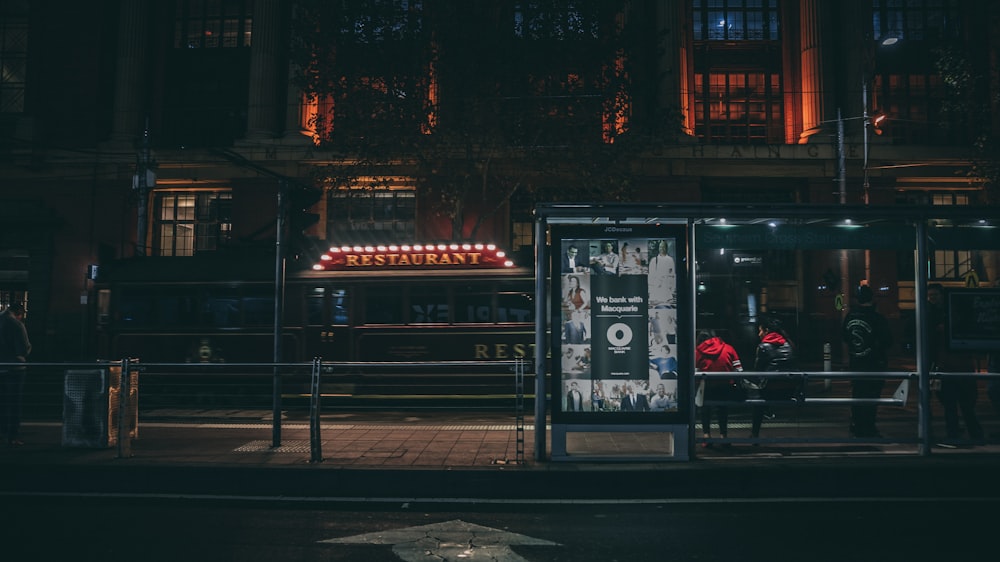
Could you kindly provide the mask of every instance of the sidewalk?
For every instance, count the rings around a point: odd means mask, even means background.
[[[965,493],[973,497],[993,494],[999,497],[1000,444],[963,449],[937,449],[927,458],[917,455],[913,444],[738,445],[700,449],[691,461],[629,462],[559,462],[534,460],[534,419],[524,418],[523,463],[519,463],[515,417],[496,414],[421,414],[395,413],[323,415],[321,427],[322,462],[310,462],[309,425],[301,419],[282,422],[280,447],[274,448],[270,411],[148,412],[140,422],[130,458],[119,457],[117,447],[96,449],[63,447],[60,422],[27,422],[23,429],[24,447],[0,449],[0,468],[13,476],[0,485],[1,493],[99,493],[214,494],[356,498],[557,498],[572,490],[595,490],[587,495],[618,499],[634,496],[648,499],[650,489],[667,497],[719,497],[887,494],[898,496]],[[630,482],[626,492],[613,485],[618,480]]]

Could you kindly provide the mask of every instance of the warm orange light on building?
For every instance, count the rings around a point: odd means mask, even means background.
[[[619,85],[611,100],[606,100],[603,119],[603,142],[610,144],[614,142],[614,138],[628,131],[631,109],[631,101],[628,89],[628,74],[626,68],[626,58],[623,50],[619,49],[615,59],[613,72],[615,80]]]

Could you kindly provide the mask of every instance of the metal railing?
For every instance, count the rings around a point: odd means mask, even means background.
[[[517,454],[515,462],[524,462],[524,422],[526,361],[426,362],[327,362],[317,358],[310,362],[290,363],[146,363],[130,358],[117,361],[102,361],[82,363],[0,363],[0,371],[15,367],[25,367],[33,392],[46,393],[31,398],[52,402],[63,399],[63,378],[68,371],[78,369],[86,371],[119,369],[130,376],[119,379],[118,400],[113,406],[116,423],[109,424],[108,443],[117,446],[120,458],[132,455],[132,440],[137,434],[138,407],[133,401],[145,384],[147,387],[158,379],[172,381],[179,375],[200,384],[212,374],[244,384],[250,376],[259,382],[260,395],[253,394],[254,406],[270,396],[278,413],[271,418],[273,448],[281,446],[282,403],[280,393],[271,396],[270,378],[275,371],[285,383],[291,377],[309,378],[310,461],[323,461],[320,415],[324,413],[322,384],[342,380],[344,376],[366,369],[407,371],[435,367],[457,367],[472,370],[501,368],[512,375],[510,379],[514,398],[511,406],[517,429]],[[752,408],[756,406],[789,406],[801,411],[823,410],[819,407],[871,404],[902,412],[900,421],[908,426],[915,416],[915,432],[912,437],[862,438],[820,437],[819,433],[796,436],[767,436],[756,439],[729,439],[734,443],[751,441],[763,443],[915,443],[923,449],[937,443],[931,429],[930,397],[921,396],[921,391],[933,396],[930,384],[918,386],[919,401],[910,396],[911,381],[920,379],[914,371],[869,372],[833,371],[755,372],[746,371],[738,373],[697,372],[695,382],[723,379],[757,378],[790,381],[795,390],[785,398],[771,400],[766,393],[760,398],[733,400],[715,400],[710,393],[705,397],[704,405]],[[882,379],[899,382],[887,387],[883,397],[862,399],[843,394],[831,395],[826,393],[822,382],[829,379],[844,382],[865,378]],[[960,373],[930,372],[929,381],[956,379],[1000,381],[1000,373]],[[983,426],[996,425],[994,420],[985,418]],[[535,441],[546,439],[536,428]],[[979,392],[979,404],[984,404],[984,393]],[[692,431],[698,419],[692,414]],[[804,424],[801,428],[808,431],[811,426]],[[711,442],[726,441],[714,438]],[[49,410],[55,413],[55,404]]]
[[[752,393],[738,399],[713,399],[707,391],[701,406],[749,407],[786,406],[801,408],[812,406],[846,406],[869,405],[901,408],[906,408],[909,403],[911,382],[920,383],[919,373],[911,371],[799,371],[765,372],[748,371],[734,372],[698,372],[694,373],[696,384],[714,380],[734,380],[738,386],[741,380],[761,380],[792,383],[782,388],[782,396],[776,398],[767,391],[767,385],[758,393]],[[936,439],[931,430],[932,418],[930,397],[921,396],[917,403],[916,438],[852,437],[846,440],[855,443],[910,443],[918,445],[922,453],[926,454],[934,443],[948,441]],[[829,390],[829,380],[852,381],[864,379],[894,381],[900,381],[889,395],[876,398],[858,398],[851,396],[824,396]],[[841,443],[846,441],[842,438],[796,437],[752,437],[748,439],[696,439],[696,441],[715,443]],[[934,394],[932,382],[948,379],[1000,380],[1000,373],[980,372],[943,372],[933,371],[928,374],[927,394]],[[956,442],[961,445],[977,444],[970,439]],[[823,381],[822,387],[814,388],[809,384],[815,381]],[[921,388],[918,383],[918,396]]]

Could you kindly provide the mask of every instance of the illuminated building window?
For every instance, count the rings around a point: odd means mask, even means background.
[[[778,41],[779,35],[778,0],[694,0],[693,5],[694,25],[694,41]]]
[[[969,94],[947,86],[938,67],[939,57],[938,48],[954,44],[962,33],[958,0],[913,0],[905,2],[890,0],[874,0],[872,20],[872,64],[874,71],[872,106],[888,116],[885,129],[893,144],[933,144],[944,145],[969,144],[975,124],[969,120],[968,112],[959,100]],[[967,71],[957,67],[964,55],[948,56],[948,65],[958,75]],[[896,40],[891,43],[884,43],[889,38]]]
[[[172,191],[154,192],[154,254],[161,256],[188,256],[217,250],[229,244],[232,239],[232,191]]]
[[[317,55],[307,73],[315,85],[307,89],[301,105],[300,124],[312,134],[316,145],[347,145],[351,147],[400,138],[401,134],[428,133],[436,126],[438,86],[434,57],[412,56],[425,50],[430,39],[423,36],[423,2],[416,0],[374,0],[370,2],[346,2],[323,6],[321,2],[303,11],[302,20],[312,22],[316,28],[333,31],[315,35],[308,31],[302,41]]]
[[[779,75],[775,73],[755,72],[711,72],[707,74],[695,74],[696,135],[708,142],[749,144],[780,143],[783,137],[782,96]]]
[[[966,250],[950,249],[946,250],[934,250],[932,257],[931,278],[937,280],[953,280],[962,279],[973,267],[973,252]],[[962,193],[930,193],[929,197],[933,205],[970,205],[969,195]]]
[[[0,114],[18,114],[23,112],[27,70],[28,26],[27,18],[28,2],[0,2]]]
[[[515,144],[523,146],[564,145],[577,139],[600,139],[608,143],[628,131],[632,108],[628,53],[620,46],[600,44],[601,33],[612,30],[622,35],[626,18],[621,8],[602,3],[521,1],[514,4],[512,15],[512,34],[516,48],[523,49],[527,61],[522,67],[523,75],[508,82],[502,114],[514,116],[510,124],[517,129],[509,133]],[[549,57],[543,53],[566,52],[565,56]],[[578,58],[569,53],[581,53]]]
[[[328,205],[328,239],[335,242],[352,242],[358,239],[358,234],[366,232],[378,234],[377,241],[384,242],[412,239],[415,235],[415,189],[389,189],[366,188],[330,190]]]
[[[959,0],[908,0],[904,2],[897,0],[873,0],[873,17],[874,39],[877,43],[889,37],[904,41],[956,39],[960,37]]]
[[[533,245],[533,234],[534,224],[530,220],[524,221],[519,221],[515,220],[512,224],[512,251],[520,250],[522,248],[531,248]]]
[[[962,280],[971,269],[975,269],[981,272],[985,270],[981,265],[982,254],[979,250],[947,249],[934,250],[929,257],[931,262],[928,274],[931,280],[945,282]],[[938,206],[969,205],[974,201],[973,196],[967,191],[958,191],[908,190],[901,193],[897,200],[897,204],[933,205]],[[900,252],[900,256],[905,259],[900,259],[900,278],[912,278],[913,264],[913,253]]]
[[[174,48],[183,49],[199,49],[251,47],[253,0],[181,0],[176,2],[174,44]]]

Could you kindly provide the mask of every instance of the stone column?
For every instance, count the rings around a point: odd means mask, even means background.
[[[283,81],[279,77],[280,60],[284,51],[282,41],[283,22],[281,0],[257,0],[254,4],[248,99],[247,139],[267,139],[274,138],[278,131],[278,118],[277,93]]]
[[[683,3],[665,2],[657,2],[655,8],[656,34],[662,34],[663,49],[658,62],[658,68],[661,75],[657,90],[657,104],[662,110],[679,112],[683,116],[682,129],[688,135],[693,134],[694,128],[693,86],[690,82],[690,53],[687,47],[690,38],[683,33],[682,18]]]
[[[307,109],[304,102],[302,90],[294,84],[294,73],[300,71],[293,63],[289,69],[284,118],[284,134],[282,138],[282,144],[313,144],[313,133],[305,125],[309,117],[306,113]]]
[[[801,93],[802,129],[801,137],[803,141],[820,130],[820,125],[823,118],[824,89],[822,55],[823,51],[819,23],[817,0],[802,0],[800,4],[800,12],[799,21],[801,48],[800,85]]]
[[[144,0],[122,0],[119,12],[119,30],[115,84],[113,118],[111,137],[111,143],[132,146],[140,135],[145,117],[145,105],[149,97],[145,68],[148,63],[149,17],[149,3]]]

